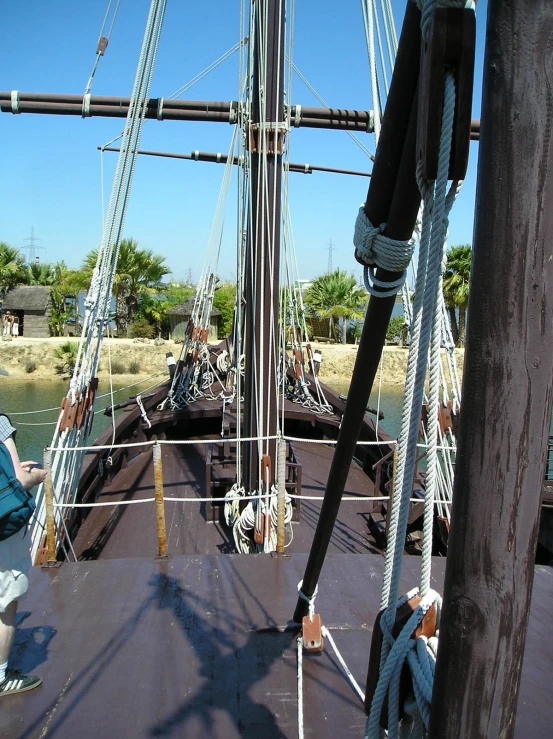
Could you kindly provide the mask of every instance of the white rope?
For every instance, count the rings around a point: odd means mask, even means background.
[[[318,584],[317,584],[313,593],[311,596],[308,596],[302,591],[303,579],[297,585],[298,597],[308,603],[308,612],[309,620],[313,621],[314,612],[315,605],[315,601],[318,591]]]
[[[110,27],[106,39],[106,43],[102,50],[100,46],[100,42],[103,36],[103,32],[107,21],[111,6],[113,0],[109,0],[108,4],[102,25],[98,38],[97,47],[94,64],[84,92],[84,97],[90,98],[90,91],[95,73],[100,59],[108,45],[115,22],[120,4],[120,0],[117,0],[117,4],[115,8]],[[83,102],[83,118],[90,114],[84,110],[84,100]]]
[[[322,635],[327,638],[336,656],[354,689],[364,704],[365,699],[365,694],[355,679],[338,649],[332,636],[327,628],[323,624],[322,629]]]
[[[301,634],[297,638],[297,679],[298,701],[298,739],[304,739],[303,705],[303,638]]]
[[[234,498],[227,493],[225,497],[167,497],[163,499],[167,502],[182,503],[202,503],[206,502],[217,503],[225,503],[225,509],[227,504],[232,507],[229,509],[233,511]],[[89,503],[57,503],[54,507],[61,508],[90,508],[106,506],[113,506],[147,502],[153,502],[155,498],[144,498],[131,501],[117,501]],[[341,499],[345,502],[355,502],[364,504],[370,502],[385,502],[391,499],[386,496],[378,496],[374,497],[367,495],[361,496],[346,496]],[[287,493],[287,497],[293,500],[316,501],[320,501],[324,500],[324,496],[316,496]],[[260,494],[247,496],[248,501],[266,500],[267,494],[264,493]],[[423,503],[423,500],[419,498],[412,498],[409,502],[416,503]],[[271,501],[279,499],[276,493],[270,493]],[[232,526],[232,514],[229,513],[229,520],[226,525]],[[239,502],[241,498],[237,497],[235,501]]]
[[[261,435],[253,437],[225,437],[225,441],[257,442],[284,439],[282,440],[312,444],[318,444],[332,446],[337,444],[337,440],[321,439],[314,439],[277,435]],[[84,451],[102,451],[108,449],[120,449],[133,448],[153,445],[156,441],[142,441],[111,445],[71,446],[52,446],[46,447],[51,451],[61,452]],[[160,444],[179,446],[192,445],[207,445],[213,443],[213,439],[164,440],[160,439],[156,442]],[[357,441],[357,446],[393,446],[398,443],[392,439],[387,441],[365,441],[361,440]],[[427,445],[419,445],[424,449]]]

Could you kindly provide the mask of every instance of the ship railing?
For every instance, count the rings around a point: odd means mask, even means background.
[[[59,499],[50,483],[50,502],[46,507],[50,512],[51,523],[63,521],[63,526],[51,526],[58,529],[54,535],[55,543],[51,546],[46,535],[48,528],[48,520],[41,524],[43,541],[34,563],[39,564],[55,561],[57,557],[57,550],[65,536],[74,536],[75,528],[85,511],[108,506],[114,507],[155,503],[158,526],[159,557],[166,551],[164,517],[165,502],[202,504],[225,503],[226,497],[199,497],[195,496],[177,497],[164,497],[161,469],[161,446],[213,445],[214,439],[169,440],[165,439],[143,439],[138,441],[116,444],[95,445],[87,447],[80,447],[80,451],[88,452],[98,458],[98,464],[102,467],[106,452],[112,460],[119,456],[120,460],[130,461],[131,456],[141,456],[140,452],[152,449],[154,457],[155,496],[129,500],[96,501],[95,496],[96,485],[93,480],[87,480],[83,494],[77,497],[78,502],[70,502]],[[225,437],[226,442],[256,442],[262,440],[275,440],[292,444],[300,443],[334,445],[338,442],[332,439],[316,439],[279,435],[258,437]],[[374,495],[369,491],[365,494],[351,495],[342,497],[343,502],[368,502],[377,504],[391,500],[389,496],[374,488]],[[287,485],[286,497],[298,503],[302,501],[324,501],[324,495],[308,495],[301,493],[296,479],[293,485]],[[383,447],[388,450],[397,444],[396,440],[391,439],[384,441],[359,440],[357,445],[361,450],[365,447]],[[278,493],[265,493],[246,496],[248,501],[262,499],[267,502]],[[103,472],[97,471],[95,477],[98,483],[105,474],[105,468]],[[420,497],[412,497],[411,503],[421,503]],[[70,447],[57,450],[66,453],[73,451]],[[450,504],[446,501],[436,501],[436,505]],[[103,482],[109,487],[110,477]],[[159,467],[159,474],[155,473],[156,463]],[[51,447],[47,451],[54,451],[57,447]]]
[[[161,446],[206,445],[213,443],[214,439],[181,439],[177,440],[159,439],[152,439],[134,442],[121,443],[75,447],[46,447],[50,451],[66,452],[81,451],[94,453],[104,451],[110,451],[120,449],[135,449],[141,447],[154,447],[157,443]],[[280,440],[312,444],[336,445],[338,440],[325,438],[319,439],[307,438],[284,435],[267,435],[252,437],[225,437],[225,442],[252,442]],[[360,447],[367,446],[379,447],[390,446],[396,446],[398,442],[394,439],[384,441],[380,440],[360,440],[355,443]],[[456,451],[455,447],[445,444],[437,445],[438,451]],[[421,449],[427,449],[427,444],[420,443],[416,446]]]

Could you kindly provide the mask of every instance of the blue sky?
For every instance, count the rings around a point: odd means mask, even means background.
[[[0,239],[22,248],[33,227],[45,250],[40,252],[42,261],[65,261],[70,267],[78,267],[87,251],[97,247],[101,234],[100,155],[96,148],[121,133],[123,119],[0,114],[0,141],[3,176],[0,180]],[[18,3],[1,3],[0,16],[3,33],[0,90],[82,94],[94,62],[96,43],[108,1],[104,0],[28,0]],[[221,165],[139,157],[124,234],[138,240],[140,245],[165,256],[176,278],[199,277],[223,172]],[[309,0],[295,3],[294,62],[322,97],[333,107],[372,109],[367,58],[359,1],[345,0],[341,3]],[[368,179],[319,173],[311,175],[290,174],[291,215],[301,278],[311,278],[326,271],[329,240],[338,248],[333,253],[333,265],[359,274],[359,268],[353,257],[352,237],[357,208],[365,200]],[[169,0],[151,92],[152,97],[168,96],[237,43],[239,32],[239,1],[210,3]],[[122,0],[109,47],[96,72],[92,94],[128,96],[131,91],[149,0]],[[291,132],[290,161],[370,171],[372,164],[346,133],[301,129]],[[227,152],[232,128],[228,125],[151,121],[146,124],[140,147],[189,154],[193,149]],[[450,220],[450,244],[471,243],[478,146],[472,143],[468,176]],[[189,99],[228,100],[237,98],[237,55],[233,56],[184,95]],[[235,274],[234,202],[232,190],[219,272],[226,279]],[[477,8],[478,37],[473,116],[480,116],[481,78],[486,2],[481,0]],[[320,105],[297,76],[293,77],[292,104]],[[104,190],[108,195],[117,155],[105,153],[104,158]],[[392,1],[399,31],[405,2]],[[366,146],[374,151],[373,136],[359,134]]]

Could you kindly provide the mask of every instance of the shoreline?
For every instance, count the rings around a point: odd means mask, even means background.
[[[111,356],[112,377],[117,380],[134,382],[145,381],[160,372],[159,383],[167,372],[166,352],[172,352],[177,360],[181,345],[167,339],[160,344],[152,340],[137,341],[133,339],[112,338],[103,341],[98,375],[101,381],[109,378],[108,365]],[[78,343],[76,338],[54,337],[46,339],[19,338],[1,342],[0,367],[9,371],[9,376],[2,377],[2,382],[19,382],[23,380],[58,381],[67,381],[67,377],[56,372],[55,367],[61,361],[54,356],[55,348],[68,341]],[[340,345],[313,342],[312,347],[320,350],[323,356],[320,372],[320,379],[326,383],[336,382],[350,383],[357,352],[357,345]],[[383,353],[383,385],[404,386],[407,363],[408,349],[394,346],[385,346]],[[460,378],[462,373],[464,349],[456,349],[455,353]],[[128,368],[133,363],[138,366],[138,372],[129,372]],[[33,365],[35,369],[30,372],[26,369]]]

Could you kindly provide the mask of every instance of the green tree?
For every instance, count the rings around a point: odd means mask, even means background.
[[[221,337],[226,337],[230,335],[232,328],[236,294],[236,285],[229,282],[224,282],[216,287],[213,300],[213,306],[221,312],[221,321],[219,331]]]
[[[454,341],[459,346],[464,346],[466,327],[466,313],[468,305],[470,275],[472,252],[470,244],[452,246],[447,255],[447,260],[443,278],[443,294],[445,304],[449,313]],[[459,318],[458,325],[456,318],[457,309]]]
[[[24,256],[20,254],[18,250],[4,242],[0,242],[0,295],[2,295],[8,290],[16,286],[25,282],[24,276],[25,272],[25,260]]]
[[[53,277],[53,281],[50,290],[52,305],[49,323],[53,336],[62,336],[66,325],[68,321],[77,319],[77,296],[81,287],[82,281],[82,275],[76,270],[70,270],[63,261],[50,266]]]
[[[402,338],[403,332],[405,325],[405,320],[403,315],[391,318],[389,323],[388,328],[386,335],[386,341],[393,341],[399,338],[402,344],[403,343]]]
[[[154,254],[149,250],[142,250],[138,248],[138,242],[132,239],[123,239],[120,245],[113,285],[113,292],[116,302],[115,320],[119,334],[125,333],[129,324],[133,321],[138,311],[140,298],[146,296],[154,297],[164,292],[165,288],[161,279],[170,272],[169,267],[164,264],[165,258]],[[97,258],[97,250],[93,250],[86,255],[82,270],[87,276],[89,285]]]
[[[304,303],[314,314],[323,318],[328,317],[332,319],[332,324],[334,328],[335,338],[338,338],[338,327],[339,319],[342,318],[342,342],[346,344],[347,319],[361,318],[368,299],[366,292],[363,288],[358,287],[356,278],[344,270],[337,269],[331,273],[320,276],[313,282],[304,295]]]

